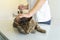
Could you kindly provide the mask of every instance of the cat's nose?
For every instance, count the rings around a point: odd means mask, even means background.
[[[20,23],[18,24],[26,25],[26,22],[20,21]]]
[[[26,25],[26,23],[21,23],[24,25]]]

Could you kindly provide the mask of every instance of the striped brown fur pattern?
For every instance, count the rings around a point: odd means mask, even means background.
[[[46,33],[46,30],[40,28],[40,27],[37,22],[36,22],[31,18],[33,17],[28,18],[22,17],[24,18],[21,18],[17,21],[15,17],[13,24],[13,27],[17,28],[19,31],[19,32],[27,34],[30,33],[34,32],[34,30],[38,30],[37,31],[42,33]]]

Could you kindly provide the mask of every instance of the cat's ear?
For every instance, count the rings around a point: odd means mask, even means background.
[[[29,20],[27,21],[29,21],[33,18],[31,17],[27,19]]]

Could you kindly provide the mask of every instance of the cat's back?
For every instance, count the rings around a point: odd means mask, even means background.
[[[37,24],[37,22],[32,19],[31,20],[29,23],[30,26],[34,26],[34,28]]]

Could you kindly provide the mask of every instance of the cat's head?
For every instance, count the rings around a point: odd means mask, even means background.
[[[32,18],[33,17],[28,18],[22,17],[24,18],[20,18],[18,22],[20,26],[28,24]]]
[[[29,22],[31,21],[32,17],[28,18],[22,17],[24,18],[20,18],[17,22],[16,19],[14,20],[19,26],[17,27],[21,27],[25,32],[25,33],[29,33],[28,28],[29,30]]]

